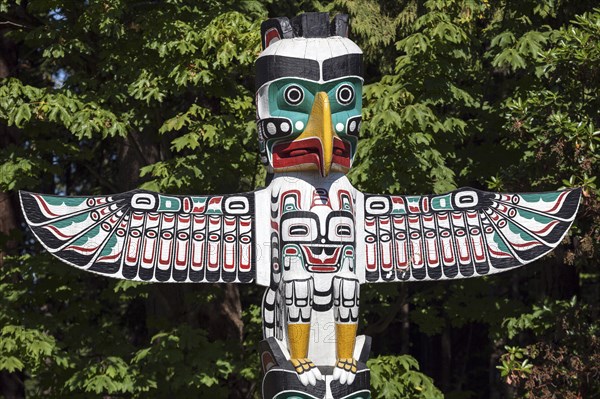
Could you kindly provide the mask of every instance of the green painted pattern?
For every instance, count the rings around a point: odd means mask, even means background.
[[[283,392],[278,394],[273,398],[275,399],[320,399],[316,397],[299,391],[286,391],[288,392]]]
[[[345,261],[350,260],[352,263],[353,268],[355,263],[354,247],[350,245],[347,245],[343,247],[342,252],[342,260],[340,264],[343,268]],[[347,255],[347,251],[349,251],[352,253],[349,255]]]
[[[76,216],[71,217],[64,220],[58,221],[52,224],[54,226],[60,229],[71,226],[71,225],[83,222],[88,219],[89,215],[89,213],[84,213],[84,214]]]
[[[104,256],[109,255],[111,254],[113,249],[117,244],[118,240],[117,241],[117,237],[114,233],[110,238],[106,245],[104,247],[99,256],[100,257]]]
[[[528,203],[542,201],[547,202],[553,202],[557,200],[557,199],[562,193],[560,190],[555,192],[534,193],[520,194],[518,196]]]
[[[332,124],[337,135],[341,138],[350,142],[352,155],[355,153],[357,142],[355,137],[347,135],[346,128],[347,120],[352,117],[360,116],[362,108],[362,79],[355,77],[345,77],[338,80],[331,81],[321,84],[317,82],[295,78],[287,78],[278,80],[271,83],[268,88],[269,112],[271,116],[291,119],[292,131],[285,140],[293,139],[302,133],[308,122],[316,94],[320,92],[327,92],[330,101]],[[301,103],[294,105],[289,104],[285,101],[284,92],[291,85],[300,86],[304,92],[304,97]],[[340,104],[336,98],[336,90],[343,84],[348,84],[354,88],[354,99],[347,105]],[[267,148],[270,153],[273,146],[278,140],[268,140]],[[344,126],[340,132],[336,128],[338,122]],[[302,122],[301,126],[296,126],[297,122]]]
[[[160,201],[158,209],[158,211],[162,211],[177,212],[181,209],[181,200],[178,198],[170,196],[160,195],[159,194],[159,199]]]
[[[363,390],[365,391],[360,391],[344,397],[341,399],[371,399],[371,394],[369,391]]]
[[[78,246],[82,246],[86,244],[89,240],[94,238],[99,235],[101,227],[100,225],[97,225],[81,237],[75,241],[72,245]]]
[[[419,208],[420,201],[421,197],[419,196],[407,196],[405,197],[406,199],[407,205],[412,205],[418,208]]]
[[[298,200],[294,197],[292,196],[288,196],[284,198],[284,201],[282,213],[290,212],[299,210],[296,201]]]
[[[45,201],[52,206],[58,206],[65,205],[71,207],[75,207],[80,205],[88,199],[86,198],[63,197],[58,196],[41,196],[43,199]]]
[[[351,211],[352,209],[350,203],[346,200],[344,198],[342,205],[342,210]]]
[[[205,206],[208,200],[208,197],[192,196],[190,199],[192,203],[192,209],[197,207],[201,207],[200,208]]]
[[[500,235],[498,233],[494,232],[492,238],[494,243],[495,242],[497,244],[498,248],[502,251],[510,254],[511,252],[508,247],[502,239]]]
[[[396,215],[403,215],[407,214],[406,206],[404,203],[401,208],[394,204],[391,212],[391,214]]]
[[[295,204],[291,203],[286,203],[283,209],[283,213],[294,211],[298,210]]]
[[[442,195],[434,197],[431,200],[431,208],[436,211],[447,210],[453,210],[451,198],[451,194],[446,194],[448,195]]]
[[[554,219],[532,212],[520,209],[517,210],[518,215],[526,219],[530,219],[543,224],[547,224],[551,223]]]
[[[513,233],[517,234],[521,239],[527,242],[535,241],[539,241],[533,237],[525,231],[513,223],[509,222],[508,221],[508,226],[510,231]]]

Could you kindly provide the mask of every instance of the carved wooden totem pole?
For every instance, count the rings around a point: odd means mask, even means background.
[[[151,282],[228,283],[255,283],[266,287],[262,308],[264,340],[259,346],[264,375],[262,387],[264,398],[370,398],[369,371],[366,366],[371,339],[357,334],[360,283],[403,282],[466,278],[493,274],[520,266],[543,256],[559,243],[575,218],[581,190],[520,194],[500,194],[465,188],[441,195],[412,196],[363,194],[355,189],[345,176],[353,164],[361,123],[362,65],[360,48],[348,38],[348,17],[340,14],[330,21],[327,13],[306,13],[292,19],[276,18],[263,22],[261,32],[263,50],[256,63],[257,85],[256,99],[260,152],[273,178],[268,187],[254,192],[231,195],[174,196],[139,190],[107,196],[67,197],[21,192],[20,196],[27,223],[47,250],[66,263],[85,270],[117,278]]]

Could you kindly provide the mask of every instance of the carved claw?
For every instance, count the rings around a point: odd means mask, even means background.
[[[333,374],[333,380],[339,380],[340,384],[345,384],[350,385],[353,383],[356,376],[357,368],[357,361],[353,358],[341,358],[337,360],[337,362]]]
[[[301,383],[306,387],[309,383],[314,386],[315,386],[318,380],[323,380],[324,378],[319,370],[312,361],[307,358],[300,358],[296,359],[289,359],[294,368],[296,372]]]

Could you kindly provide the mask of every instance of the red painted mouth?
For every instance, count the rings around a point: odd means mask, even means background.
[[[309,271],[314,272],[335,272],[339,269],[338,268],[337,266],[317,266],[309,265],[308,268]]]
[[[301,245],[302,249],[304,253],[307,264],[307,270],[314,272],[333,272],[339,270],[339,260],[341,251],[341,247],[314,245]]]
[[[350,148],[350,144],[344,141],[337,137],[334,138],[333,146],[332,169],[334,165],[338,165],[345,169],[346,171],[349,170],[351,161]]]
[[[280,143],[276,144],[273,148],[273,167],[276,169],[283,169],[303,165],[315,165],[320,171],[322,167],[322,146],[320,140],[317,138],[308,138],[303,140]]]
[[[323,152],[322,142],[317,137],[312,137],[300,140],[280,143],[274,145],[273,150],[273,159],[272,163],[275,170],[286,170],[303,166],[307,167],[298,170],[317,170],[322,171],[324,167]],[[333,141],[332,170],[338,170],[334,166],[339,165],[340,169],[346,171],[350,168],[350,144],[335,136]]]

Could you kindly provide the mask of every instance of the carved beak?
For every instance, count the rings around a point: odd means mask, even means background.
[[[330,172],[332,164],[334,142],[334,138],[339,138],[333,128],[331,113],[331,109],[328,95],[324,92],[318,92],[315,97],[310,116],[306,127],[302,134],[295,139],[294,144],[301,141],[316,142],[317,139],[320,155],[320,171],[323,176],[327,176]]]
[[[342,140],[333,129],[333,124],[329,99],[325,92],[317,92],[306,127],[302,133],[292,141],[286,141],[273,145],[273,166],[275,171],[299,170],[318,170],[322,176],[327,176],[332,171],[347,173],[350,167],[350,144]]]

